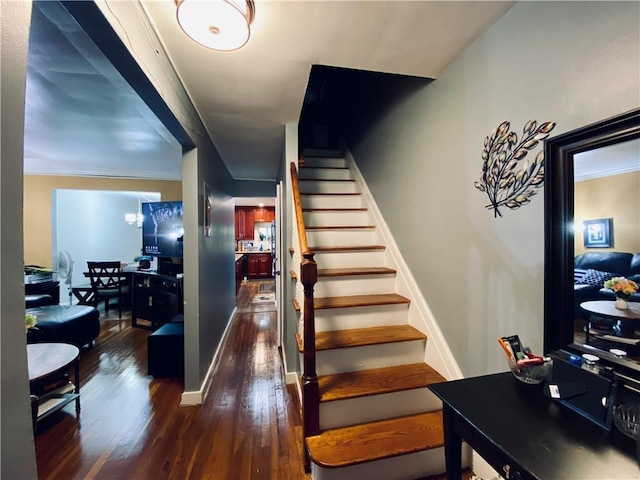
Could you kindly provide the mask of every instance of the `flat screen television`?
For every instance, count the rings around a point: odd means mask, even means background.
[[[156,202],[142,203],[141,208],[143,217],[142,232],[143,254],[160,257],[183,258],[183,236],[184,232],[183,217],[183,210],[182,201],[173,201],[171,202]]]

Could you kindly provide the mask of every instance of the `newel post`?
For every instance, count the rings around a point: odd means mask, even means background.
[[[303,435],[305,458],[305,471],[310,472],[311,464],[308,450],[305,438],[319,434],[319,389],[316,368],[315,329],[314,298],[314,286],[317,281],[317,265],[314,259],[314,252],[307,252],[302,253],[303,258],[301,265],[301,282],[304,288],[303,331],[303,363],[302,386],[303,420]]]

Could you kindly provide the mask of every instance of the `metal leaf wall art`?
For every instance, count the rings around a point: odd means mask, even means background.
[[[515,210],[528,203],[536,193],[535,189],[542,187],[544,180],[544,150],[540,151],[532,162],[525,159],[529,152],[535,149],[541,141],[548,137],[549,133],[557,124],[553,122],[546,122],[538,126],[536,121],[530,119],[523,128],[522,137],[519,142],[517,133],[510,131],[510,122],[506,121],[501,124],[485,139],[482,154],[483,163],[480,181],[473,182],[476,189],[487,194],[490,202],[485,208],[493,209],[494,217],[503,216],[500,212],[500,207],[506,207]]]

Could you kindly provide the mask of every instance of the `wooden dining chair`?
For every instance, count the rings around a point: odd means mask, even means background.
[[[100,301],[105,301],[105,312],[109,312],[110,302],[111,299],[118,299],[119,318],[122,318],[122,307],[124,300],[131,292],[127,276],[123,275],[120,261],[109,261],[101,262],[87,261],[88,272],[83,273],[88,279],[89,277],[93,294],[92,298],[93,306],[97,308]]]

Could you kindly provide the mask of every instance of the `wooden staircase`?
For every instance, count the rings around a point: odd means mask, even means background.
[[[382,238],[343,158],[306,157],[299,169],[300,197],[308,241],[318,267],[313,302],[315,329],[315,363],[319,393],[319,434],[306,437],[306,444],[312,463],[311,469],[314,480],[335,480],[361,478],[418,479],[445,472],[441,403],[427,388],[429,384],[445,381],[444,377],[424,362],[427,336],[409,324],[410,299],[397,293],[396,270],[392,267]],[[297,336],[299,350],[304,359],[303,328]],[[299,307],[303,302],[301,296],[295,303]],[[299,275],[292,271],[292,277],[297,280]]]

